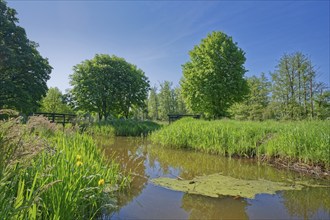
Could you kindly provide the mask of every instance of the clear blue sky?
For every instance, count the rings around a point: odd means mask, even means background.
[[[64,92],[69,86],[69,76],[72,72],[72,67],[84,60],[93,58],[98,53],[114,54],[125,59],[143,70],[153,85],[166,80],[172,81],[177,86],[183,73],[180,66],[189,60],[188,52],[212,31],[222,31],[231,36],[245,52],[247,60],[245,66],[248,71],[247,76],[258,75],[262,72],[268,73],[274,70],[282,54],[300,51],[310,56],[311,60],[318,70],[318,80],[330,85],[329,66],[329,19],[329,1],[123,1],[30,1],[26,0],[16,1],[8,1],[8,6],[17,9],[20,24],[26,31],[29,39],[39,43],[39,51],[43,56],[48,58],[53,70],[47,86],[57,87]]]

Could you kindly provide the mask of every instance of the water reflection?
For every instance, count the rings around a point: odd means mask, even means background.
[[[151,162],[150,167],[156,161],[158,161],[164,172],[168,172],[169,167],[173,167],[180,170],[180,177],[187,179],[191,179],[196,176],[201,175],[206,175],[216,173],[221,173],[224,175],[242,179],[252,179],[250,180],[264,179],[272,181],[287,181],[291,182],[294,181],[307,180],[312,183],[316,182],[320,183],[320,180],[313,180],[299,173],[275,169],[269,165],[259,164],[257,162],[247,159],[231,159],[213,155],[205,154],[198,152],[179,150],[149,145],[148,150],[149,159]],[[328,180],[324,180],[322,184],[327,184]]]
[[[211,198],[203,196],[186,194],[165,189],[161,187],[157,187],[147,181],[150,179],[165,176],[174,178],[178,177],[186,179],[191,179],[196,176],[217,173],[243,179],[264,179],[274,181],[287,181],[291,183],[298,180],[308,180],[315,183],[329,185],[329,180],[313,180],[308,177],[284,170],[278,170],[268,166],[258,164],[249,160],[242,160],[223,158],[218,156],[189,151],[170,149],[152,145],[144,139],[134,138],[117,138],[113,139],[100,141],[105,150],[105,154],[114,156],[124,170],[133,173],[133,180],[131,188],[119,197],[121,209],[110,217],[115,219],[128,218],[153,219],[153,218],[206,219],[233,218],[237,219],[260,218],[278,218],[282,219],[293,218],[321,219],[330,217],[330,188],[313,188],[307,187],[300,191],[286,191],[280,192],[275,195],[257,195],[255,199],[234,199],[233,197]]]
[[[121,167],[124,172],[130,173],[132,178],[132,182],[130,188],[126,191],[119,195],[118,200],[119,206],[123,206],[130,202],[135,197],[141,193],[147,182],[148,178],[145,173],[146,168],[144,163],[146,158],[146,154],[141,146],[143,143],[143,139],[131,138],[124,138],[120,137],[107,139],[99,137],[97,142],[104,149],[105,155],[107,155],[119,163]]]
[[[321,219],[322,214],[322,210],[324,210],[323,217],[324,215],[324,219],[330,219],[330,189],[318,188],[305,188],[300,191],[284,191],[280,193],[283,199],[283,203],[286,208],[288,212],[291,216],[296,216],[302,219],[309,219],[314,218]]]
[[[197,195],[185,194],[182,198],[182,208],[188,212],[189,212],[189,219],[249,219],[245,211],[246,206],[248,205],[246,200],[242,199],[235,199],[231,197],[215,198],[208,197]]]

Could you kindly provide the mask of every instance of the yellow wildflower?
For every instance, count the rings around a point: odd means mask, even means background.
[[[80,161],[81,159],[81,155],[77,155],[76,157],[77,161]]]
[[[84,164],[80,161],[77,161],[76,163],[76,167],[77,165],[78,167]]]
[[[100,179],[98,182],[99,187],[100,186],[104,185],[105,181],[104,179]]]

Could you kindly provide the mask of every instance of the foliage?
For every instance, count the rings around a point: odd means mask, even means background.
[[[324,91],[322,88],[315,98],[315,110],[317,118],[324,120],[325,119],[330,119],[330,90],[328,90]]]
[[[90,218],[100,211],[101,206],[108,205],[114,209],[114,204],[112,192],[126,185],[129,180],[125,177],[121,176],[118,164],[113,162],[107,162],[97,149],[97,147],[90,136],[76,134],[75,136],[59,135],[53,139],[56,145],[58,152],[50,158],[46,154],[38,161],[42,167],[49,167],[44,171],[44,175],[48,177],[42,181],[51,183],[60,180],[61,182],[53,186],[43,194],[43,212],[45,218],[58,218],[62,219],[70,217],[72,219],[81,219]]]
[[[88,133],[96,135],[117,136],[146,136],[153,131],[159,129],[160,125],[154,122],[150,121],[142,121],[127,119],[129,120],[117,119],[118,120],[114,119],[113,120],[100,122],[93,125],[88,128],[87,131]]]
[[[175,113],[178,114],[186,114],[188,111],[186,107],[186,105],[184,99],[182,95],[182,89],[180,87],[176,87],[175,89],[174,87],[174,92],[176,103],[176,109]]]
[[[233,42],[232,38],[221,32],[213,32],[201,41],[200,45],[193,47],[195,48],[189,52],[191,61],[190,61],[183,65],[183,77],[181,81],[182,93],[188,107],[188,108],[197,113],[205,113],[206,116],[217,117],[221,117],[226,116],[228,108],[234,103],[242,100],[243,96],[248,92],[246,81],[243,77],[246,71],[244,67],[245,58],[243,50],[238,47],[236,43]]]
[[[138,106],[141,107],[145,105],[145,101],[149,88],[149,82],[143,71],[135,66],[127,62],[122,58],[103,54],[99,55],[97,54],[93,59],[84,61],[74,67],[74,72],[71,76],[71,84],[73,88],[71,91],[72,96],[75,101],[78,108],[84,110],[92,112],[97,112],[99,115],[99,119],[107,119],[111,114],[114,116],[123,116],[128,117],[130,108],[134,106]]]
[[[297,161],[308,164],[322,166],[325,170],[330,168],[329,152],[330,140],[330,121],[279,122],[268,121],[264,122],[242,122],[226,120],[216,121],[207,121],[190,119],[186,118],[178,121],[153,133],[151,137],[152,141],[165,145],[183,148],[190,148],[198,150],[222,155],[248,157],[269,158],[279,157],[293,161]]]
[[[315,116],[314,100],[316,91],[318,86],[315,79],[316,75],[316,71],[312,64],[311,60],[305,55],[299,52],[291,54],[284,54],[281,58],[275,71],[272,75],[272,102],[278,103],[277,117],[283,119],[301,119],[309,117],[312,118]]]
[[[150,89],[148,100],[148,117],[153,120],[157,120],[159,118],[158,114],[159,108],[159,102],[157,94],[157,87],[155,86]]]
[[[41,100],[41,104],[40,111],[44,112],[57,113],[73,113],[73,109],[72,111],[69,106],[64,102],[64,97],[61,92],[57,87],[53,88],[49,88],[45,97]]]
[[[151,89],[148,100],[148,115],[150,119],[155,120],[163,120],[163,121],[168,119],[168,114],[183,114],[187,113],[186,105],[183,99],[180,87],[172,88],[173,83],[169,81],[165,81],[162,83],[160,83],[160,90],[157,95],[157,88],[156,86]]]
[[[166,81],[164,81],[164,82],[160,84],[160,91],[158,95],[159,105],[159,118],[163,120],[165,120],[168,118],[168,114],[172,114],[175,112],[176,108],[176,104],[175,95],[173,89],[171,88],[172,86],[172,82]]]
[[[235,103],[228,111],[233,115],[235,119],[259,120],[263,120],[266,116],[266,108],[269,104],[269,100],[270,84],[264,74],[259,77],[253,76],[247,79],[247,83],[249,88],[249,93],[243,101],[239,103]]]
[[[131,110],[130,108],[130,112],[129,116],[131,119],[138,120],[142,120],[142,121],[147,119],[148,117],[148,107],[147,98],[145,101],[145,104],[141,106],[135,106],[137,105],[132,106]]]
[[[0,213],[0,219],[89,219],[100,213],[101,208],[114,208],[115,203],[113,192],[126,186],[131,179],[121,175],[118,164],[111,161],[106,161],[89,135],[73,133],[67,134],[53,129],[49,121],[43,121],[39,116],[31,119],[27,126],[21,124],[16,120],[5,122],[0,122],[0,155],[2,163],[0,165],[0,202],[1,206]]]
[[[50,77],[52,67],[49,65],[48,60],[42,57],[37,50],[38,44],[29,40],[26,35],[25,30],[21,27],[17,25],[18,21],[15,10],[8,7],[4,1],[0,0],[0,74],[0,109],[7,108],[11,108],[26,113],[36,110],[38,106],[38,102],[46,92],[47,88],[46,82]]]

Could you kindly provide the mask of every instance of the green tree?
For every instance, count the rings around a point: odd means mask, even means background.
[[[305,55],[300,52],[297,52],[292,54],[284,54],[281,58],[274,73],[272,73],[272,102],[276,103],[279,108],[278,117],[282,119],[301,119],[309,117],[314,118],[314,101],[318,84],[316,82],[316,71],[310,59]]]
[[[158,112],[159,104],[157,92],[157,87],[155,86],[150,89],[148,101],[148,117],[153,120],[158,120]]]
[[[42,97],[46,94],[47,90],[46,82],[50,77],[51,69],[52,69],[47,60],[41,56],[37,50],[38,45],[34,42],[29,40],[26,35],[25,31],[22,27],[18,26],[18,20],[16,17],[16,12],[14,9],[7,7],[6,2],[0,0],[0,81],[0,108],[12,108],[25,113],[34,111],[38,108],[38,104]]]
[[[270,83],[263,72],[260,77],[253,76],[247,79],[249,89],[249,93],[242,102],[236,103],[230,107],[229,111],[233,115],[235,119],[244,120],[261,120],[265,119],[266,115],[266,109],[269,103]]]
[[[315,101],[315,111],[317,118],[324,120],[325,119],[330,119],[330,90],[327,90],[323,87],[322,87],[319,92],[316,96]]]
[[[166,81],[164,81],[164,82],[160,84],[160,91],[158,95],[159,105],[159,118],[163,120],[167,120],[168,116],[168,114],[172,114],[176,113],[176,103],[174,90],[172,88],[172,82]]]
[[[73,87],[71,91],[72,97],[75,101],[78,109],[98,113],[100,119],[107,119],[111,114],[118,117],[123,116],[127,118],[132,107],[144,107],[149,88],[149,82],[143,71],[135,66],[127,62],[122,58],[102,54],[100,55],[96,55],[93,59],[84,61],[74,67],[74,73],[70,76],[71,80],[70,82]]]
[[[65,97],[57,87],[53,88],[50,88],[47,92],[46,96],[41,100],[41,104],[40,111],[44,112],[57,113],[73,113],[73,111],[65,102]]]
[[[176,111],[174,111],[178,114],[186,114],[187,112],[186,105],[184,101],[184,99],[182,95],[182,92],[181,87],[176,87],[174,90],[176,106],[175,104],[176,108]]]
[[[244,67],[245,57],[245,53],[233,42],[232,38],[221,32],[213,32],[201,41],[200,45],[194,47],[194,49],[190,51],[190,61],[183,65],[183,77],[181,81],[182,93],[188,108],[195,112],[203,113],[207,116],[217,117],[215,118],[226,116],[228,108],[234,103],[242,100],[243,96],[248,92],[246,80],[243,78],[246,71]]]

